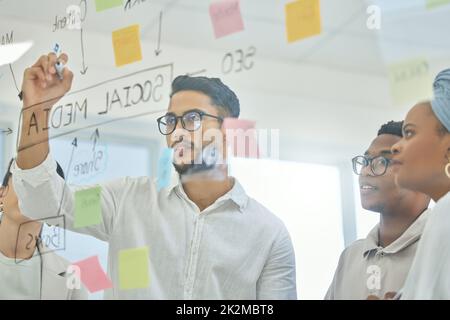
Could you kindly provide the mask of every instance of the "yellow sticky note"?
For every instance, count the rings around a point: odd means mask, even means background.
[[[320,34],[322,29],[321,28],[320,1],[318,0],[300,0],[290,3],[285,6],[287,38],[289,43],[294,42],[309,37]]]
[[[389,67],[389,79],[393,101],[397,105],[404,105],[418,102],[430,99],[433,95],[432,80],[430,73],[428,62],[422,58],[417,58],[398,63],[392,64]]]
[[[142,55],[140,37],[140,30],[139,25],[131,25],[131,26],[117,30],[113,31],[112,35],[112,39],[114,51],[115,59],[115,63],[117,67],[132,63],[138,61],[142,60]]]
[[[148,287],[150,282],[149,271],[149,252],[148,247],[142,247],[133,249],[121,250],[119,253],[119,279],[120,289],[124,290],[144,288]]]

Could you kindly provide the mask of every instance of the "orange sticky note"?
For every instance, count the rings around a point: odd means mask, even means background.
[[[290,3],[285,6],[287,39],[289,43],[294,42],[309,37],[320,34],[322,29],[321,28],[320,1],[318,0],[300,0]]]
[[[113,31],[112,35],[113,49],[114,47],[115,63],[117,67],[118,67],[138,61],[142,60],[142,55],[140,39],[140,30],[139,25],[131,25],[131,26],[117,30]]]

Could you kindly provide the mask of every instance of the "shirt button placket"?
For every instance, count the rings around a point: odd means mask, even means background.
[[[185,299],[192,299],[193,295],[193,288],[196,271],[198,256],[198,249],[200,244],[201,228],[202,230],[203,219],[201,219],[201,215],[197,215],[194,219],[194,230],[192,244],[190,249],[190,253],[188,269],[186,282],[185,289]]]

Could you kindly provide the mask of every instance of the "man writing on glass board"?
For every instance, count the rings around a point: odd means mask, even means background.
[[[211,165],[200,159],[214,146],[205,134],[210,130],[220,130],[225,117],[238,118],[240,111],[239,101],[234,93],[218,79],[182,76],[174,79],[169,107],[166,114],[158,120],[159,132],[166,136],[167,144],[174,152],[174,165],[181,179],[177,183],[159,190],[158,185],[148,177],[123,179],[75,190],[69,187],[54,172],[55,163],[49,150],[48,131],[29,130],[31,119],[47,122],[45,110],[52,106],[71,89],[73,74],[65,67],[61,78],[57,76],[55,65],[58,61],[66,65],[68,58],[66,54],[58,56],[52,53],[44,56],[24,72],[23,92],[22,127],[17,158],[13,166],[14,185],[24,214],[38,220],[40,212],[58,214],[62,202],[61,213],[66,216],[67,227],[73,231],[90,235],[109,243],[108,273],[114,285],[106,294],[106,298],[133,299],[296,299],[295,259],[290,237],[283,223],[259,203],[247,196],[239,182],[228,175],[226,165],[212,168],[223,175],[223,179],[200,174],[211,170]],[[87,225],[77,221],[79,196],[87,192],[90,199],[95,199],[95,190],[99,190],[99,222]],[[226,152],[214,150],[226,158]]]

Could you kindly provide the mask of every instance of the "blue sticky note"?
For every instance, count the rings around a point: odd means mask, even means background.
[[[172,174],[173,158],[173,153],[174,155],[173,149],[169,148],[164,148],[159,159],[157,174],[158,172],[157,186],[157,190],[159,191],[164,188],[168,187],[170,184]]]

